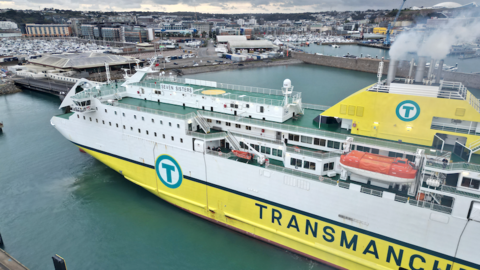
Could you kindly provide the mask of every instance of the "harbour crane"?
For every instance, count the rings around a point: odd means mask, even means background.
[[[393,22],[393,24],[391,23],[388,24],[388,27],[385,40],[384,43],[385,46],[389,46],[391,45],[390,38],[390,33],[393,26],[391,25],[395,25],[396,22],[398,18],[406,0],[403,0],[403,1],[399,9]]]

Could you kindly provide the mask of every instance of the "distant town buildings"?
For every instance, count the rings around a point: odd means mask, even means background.
[[[39,37],[61,37],[70,36],[72,35],[72,31],[70,25],[64,24],[26,24],[26,35],[28,36]]]

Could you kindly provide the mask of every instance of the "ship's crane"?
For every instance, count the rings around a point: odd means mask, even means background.
[[[389,46],[391,45],[390,40],[390,33],[393,26],[391,25],[395,25],[396,22],[398,18],[406,0],[403,0],[403,1],[399,9],[393,22],[393,24],[391,23],[388,24],[388,27],[385,40],[384,43],[385,46]]]

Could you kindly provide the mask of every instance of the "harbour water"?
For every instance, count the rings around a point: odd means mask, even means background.
[[[138,186],[126,180],[122,176],[86,154],[80,153],[77,148],[58,133],[49,123],[51,116],[63,113],[58,108],[60,101],[56,97],[29,91],[0,97],[0,120],[5,123],[4,133],[0,135],[0,228],[7,252],[31,269],[53,269],[51,256],[58,254],[66,259],[68,269],[279,269],[308,269],[329,270],[330,268],[284,250],[216,225],[185,212],[165,202]],[[228,71],[193,75],[187,77],[279,89],[285,77],[291,79],[296,91],[303,91],[303,102],[327,105],[332,105],[352,93],[376,81],[376,74],[372,74],[304,64],[298,65]]]

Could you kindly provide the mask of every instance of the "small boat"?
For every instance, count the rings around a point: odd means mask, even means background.
[[[340,48],[340,46],[335,44],[333,44],[329,46],[332,46],[330,47],[336,48]]]
[[[238,157],[244,159],[251,160],[253,156],[251,156],[253,155],[247,152],[236,150],[232,150],[233,154]]]
[[[341,155],[340,162],[341,167],[350,172],[368,178],[390,183],[407,183],[412,182],[415,180],[417,172],[414,165],[406,159],[389,157],[354,150],[347,154]]]

